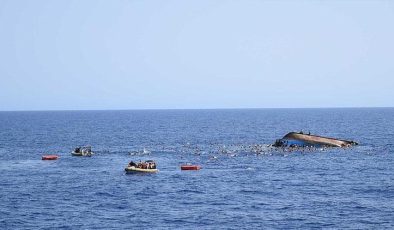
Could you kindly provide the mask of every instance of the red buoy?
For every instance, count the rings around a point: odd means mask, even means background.
[[[181,165],[181,170],[199,170],[202,168],[198,165]]]
[[[58,158],[58,156],[56,155],[43,155],[42,158],[42,160],[57,160]]]

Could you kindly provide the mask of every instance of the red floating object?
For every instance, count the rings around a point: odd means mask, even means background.
[[[200,170],[201,168],[201,166],[197,165],[181,165],[181,170]]]
[[[42,158],[42,160],[57,160],[58,158],[58,156],[56,155],[43,155]]]

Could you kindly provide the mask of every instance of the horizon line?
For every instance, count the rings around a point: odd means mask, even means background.
[[[76,111],[74,112],[81,111],[151,111],[158,110],[162,111],[167,110],[248,110],[281,109],[360,109],[383,108],[394,108],[393,106],[353,106],[355,107],[349,106],[339,106],[335,107],[250,107],[232,108],[228,107],[224,108],[156,108],[122,109],[49,109],[17,110],[0,110],[0,112],[71,112]]]

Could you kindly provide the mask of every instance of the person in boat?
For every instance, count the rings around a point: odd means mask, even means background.
[[[80,153],[80,149],[82,148],[78,147],[76,148],[75,148],[74,152],[76,153]]]
[[[152,160],[148,160],[146,161],[148,168],[149,169],[156,169],[156,163]]]
[[[132,161],[129,161],[131,162],[127,165],[130,167],[137,167],[137,164]]]
[[[80,149],[82,150],[81,151],[84,156],[90,156],[88,157],[92,156],[92,152],[90,147],[84,147]]]
[[[138,168],[145,169],[147,169],[147,163],[145,162],[141,162],[141,160],[138,164]]]

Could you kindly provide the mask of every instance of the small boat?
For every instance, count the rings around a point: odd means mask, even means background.
[[[42,158],[42,160],[57,160],[58,159],[58,155],[43,155]]]
[[[89,156],[89,157],[93,155],[95,153],[93,152],[92,151],[90,146],[84,146],[82,147],[78,147],[74,149],[75,150],[71,152],[72,157],[73,156]]]
[[[197,165],[181,165],[181,170],[200,170],[201,168],[201,166]]]
[[[157,164],[152,160],[147,160],[147,161],[136,163],[135,163],[132,161],[129,163],[125,169],[126,173],[154,173],[158,172],[158,169],[156,168]]]

